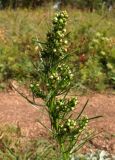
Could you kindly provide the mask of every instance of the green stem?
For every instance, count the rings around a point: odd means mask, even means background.
[[[61,160],[69,160],[70,158],[69,153],[65,151],[65,147],[63,142],[60,147],[61,153]]]

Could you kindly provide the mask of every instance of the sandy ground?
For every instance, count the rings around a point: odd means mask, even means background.
[[[78,97],[79,101],[79,103],[76,108],[74,112],[74,116],[76,115],[80,108],[81,109],[83,108],[82,107],[88,98],[89,102],[86,109],[84,114],[86,114],[90,117],[98,115],[102,115],[104,117],[91,122],[90,126],[98,131],[102,131],[95,139],[90,141],[88,147],[102,149],[107,150],[110,152],[115,153],[115,95],[100,94],[94,93],[87,96],[84,96]],[[28,137],[47,136],[47,132],[37,121],[37,119],[42,120],[42,122],[46,125],[50,125],[48,118],[48,117],[45,113],[40,107],[36,108],[30,104],[23,98],[21,96],[14,92],[5,93],[1,92],[0,95],[0,124],[4,124],[6,123],[11,124],[15,124],[19,123],[20,127],[21,127],[22,133]]]

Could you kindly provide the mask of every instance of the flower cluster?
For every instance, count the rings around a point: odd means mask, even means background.
[[[76,120],[70,119],[68,119],[64,124],[60,125],[60,129],[59,127],[60,131],[61,136],[62,135],[66,133],[68,134],[73,130],[75,129],[77,124]]]
[[[89,117],[85,116],[83,118],[78,121],[79,131],[82,131],[84,128],[85,130],[85,128],[87,125],[89,121],[88,122],[88,118]]]
[[[59,65],[57,69],[60,74],[61,78],[62,77],[64,76],[66,80],[67,79],[72,80],[73,76],[72,72],[70,68],[67,64],[61,64],[63,65]]]
[[[74,129],[76,127],[77,123],[76,121],[72,119],[68,119],[67,121],[67,125],[69,128],[70,129]]]
[[[36,84],[35,82],[34,84],[30,84],[30,88],[32,92],[35,97],[43,98],[44,100],[45,96],[43,92],[40,88],[39,84],[38,83]]]
[[[64,11],[62,12],[56,13],[56,14],[53,20],[53,26],[51,31],[49,33],[48,31],[47,37],[47,41],[46,46],[44,51],[42,51],[42,58],[45,58],[49,56],[50,57],[52,56],[56,58],[55,60],[58,60],[56,59],[61,57],[59,56],[62,56],[66,51],[67,53],[67,47],[68,43],[67,39],[65,39],[66,30],[65,27],[68,16],[66,11]]]
[[[77,105],[78,101],[76,98],[72,98],[71,100],[65,99],[60,99],[56,101],[56,113],[58,114],[59,113],[63,113],[61,112],[67,113],[75,109],[76,105]]]
[[[89,117],[85,116],[83,118],[79,120],[69,119],[63,124],[59,126],[61,127],[58,129],[60,129],[60,133],[61,135],[68,134],[70,135],[68,136],[72,135],[70,136],[74,136],[74,138],[81,132],[84,130],[88,123],[88,118]]]
[[[53,68],[49,74],[49,79],[47,85],[48,86],[53,87],[51,88],[56,88],[58,84],[58,88],[62,89],[70,85],[70,81],[73,79],[73,75],[71,70],[69,66],[65,64],[61,64],[63,65],[57,65],[59,66],[55,69]]]
[[[68,65],[66,60],[68,59],[67,50],[68,42],[66,36],[66,28],[65,30],[66,23],[68,16],[66,11],[61,11],[63,12],[56,13],[56,14],[53,20],[53,24],[52,29],[48,32],[46,41],[44,44],[44,46],[40,53],[40,61],[39,65],[40,71],[40,77],[42,77],[41,82],[40,84],[39,82],[39,88],[43,88],[41,85],[42,82],[45,82],[43,93],[45,90],[45,95],[47,95],[48,94],[50,90],[55,90],[57,94],[59,94],[63,92],[68,86],[68,89],[71,85],[71,84],[73,77],[72,71]],[[32,89],[32,93],[33,91],[35,95],[41,95],[41,90],[38,94],[37,88],[34,84],[34,86]]]

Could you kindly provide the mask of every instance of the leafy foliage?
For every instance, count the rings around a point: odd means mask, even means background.
[[[115,25],[113,16],[109,13],[107,13],[107,17],[102,17],[96,13],[78,12],[74,9],[69,9],[69,13],[71,16],[71,20],[69,20],[67,28],[70,30],[71,34],[69,32],[70,40],[72,42],[68,45],[68,49],[74,56],[74,58],[71,58],[72,62],[70,65],[74,62],[76,69],[74,69],[74,85],[78,84],[80,88],[84,88],[96,90],[101,90],[109,88],[114,88],[115,79],[114,66],[114,59],[115,51],[114,47],[115,43],[114,36],[114,29]],[[9,81],[10,80],[15,79],[23,82],[29,80],[32,76],[37,77],[33,69],[33,65],[30,61],[36,61],[39,57],[38,51],[39,51],[41,47],[40,43],[34,41],[35,37],[43,41],[45,38],[45,33],[47,32],[50,21],[48,16],[46,16],[47,14],[52,16],[53,12],[51,11],[45,14],[47,8],[39,8],[39,16],[38,11],[22,10],[13,11],[11,10],[2,11],[0,14],[0,20],[1,18],[0,25],[0,88],[5,88]],[[104,50],[106,56],[102,55]],[[103,64],[102,61],[105,61],[106,64]],[[98,33],[102,36],[98,37]],[[97,41],[100,43],[96,44],[96,42]],[[46,21],[48,25],[45,24]],[[74,49],[76,51],[73,53]],[[31,13],[33,16],[32,18]]]
[[[114,67],[115,62],[114,53],[115,55],[114,48],[114,40],[112,38],[108,38],[106,35],[106,32],[97,32],[91,28],[93,27],[91,26],[86,26],[82,28],[81,28],[79,32],[79,37],[77,45],[77,49],[75,53],[76,57],[77,57],[74,63],[79,72],[76,72],[76,77],[76,81],[79,81],[79,83],[85,86],[88,86],[88,88],[96,90],[102,90],[106,88],[107,88],[108,85],[112,87],[114,86],[114,79],[115,73],[114,68],[115,70],[115,65]],[[77,78],[81,77],[78,80]]]
[[[68,43],[66,29],[65,27],[68,19],[68,15],[66,11],[63,11],[56,14],[52,22],[53,24],[51,30],[47,34],[46,42],[39,42],[42,46],[39,52],[39,61],[34,63],[36,77],[33,77],[33,82],[29,85],[32,93],[32,100],[29,100],[23,93],[19,93],[33,105],[45,107],[46,111],[48,112],[49,118],[51,124],[51,128],[47,128],[39,119],[39,123],[49,131],[51,135],[55,142],[55,150],[58,150],[60,159],[65,160],[70,160],[73,153],[77,151],[93,136],[92,131],[89,135],[85,129],[89,121],[100,116],[89,118],[87,116],[83,116],[82,114],[86,106],[88,101],[86,103],[83,108],[74,119],[73,117],[73,113],[70,111],[74,110],[77,104],[77,98],[67,98],[68,94],[73,85],[73,72],[69,64],[70,57],[68,53]],[[43,100],[43,104],[37,104],[36,98],[40,98]]]

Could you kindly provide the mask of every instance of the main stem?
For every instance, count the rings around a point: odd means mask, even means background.
[[[66,152],[64,143],[61,143],[60,149],[61,153],[61,160],[70,160],[70,157],[68,152]]]
[[[62,141],[62,137],[58,136],[60,137],[56,137],[56,140],[58,144],[60,152],[61,152],[61,160],[70,160],[70,157],[68,152],[66,152],[65,147],[65,145]],[[50,116],[52,117],[50,118],[52,131],[54,132],[54,137],[56,132],[58,135],[58,128],[56,127],[60,124],[57,124],[58,122],[54,115],[56,114],[51,114]],[[55,97],[52,97],[49,101],[48,106],[50,109],[50,111],[51,113],[54,106]]]

